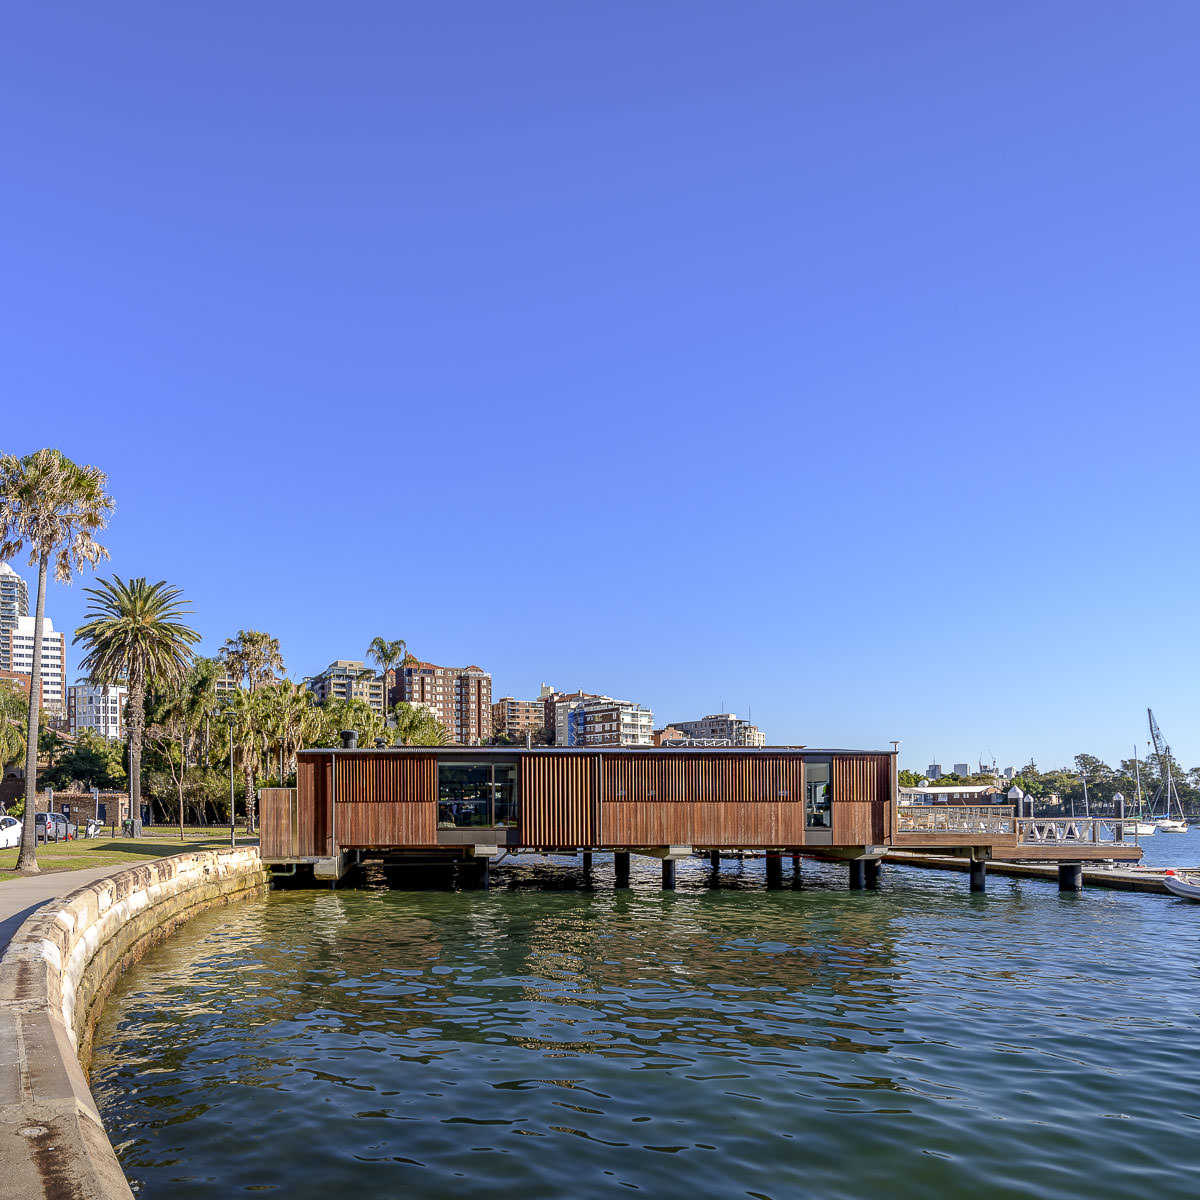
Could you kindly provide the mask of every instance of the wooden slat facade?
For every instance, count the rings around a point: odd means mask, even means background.
[[[261,856],[265,859],[279,858],[284,859],[298,856],[298,828],[296,808],[296,789],[266,788],[259,792],[258,814]]]
[[[566,755],[526,755],[521,757],[519,779],[519,823],[521,844],[530,846],[573,847],[599,844],[599,761],[594,754],[570,754]]]
[[[337,842],[344,849],[381,849],[414,846],[436,846],[437,759],[431,753],[418,756],[337,756],[337,810],[335,823]]]
[[[601,844],[650,846],[680,844],[735,847],[803,845],[804,838],[804,790],[801,758],[750,752],[744,755],[709,755],[674,751],[659,754],[609,755],[602,759]]]
[[[322,856],[331,854],[329,797],[330,793],[331,759],[328,754],[297,757],[297,835],[295,852],[297,857]]]
[[[892,769],[890,755],[834,755],[832,763],[832,838],[835,845],[885,844],[891,832]]]

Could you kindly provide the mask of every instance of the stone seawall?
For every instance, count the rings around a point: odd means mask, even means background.
[[[131,1192],[104,1131],[85,1076],[94,1026],[106,997],[123,972],[151,946],[201,911],[266,891],[270,877],[255,847],[185,853],[128,869],[45,905],[20,927],[0,961],[0,1194],[31,1200],[131,1200]]]

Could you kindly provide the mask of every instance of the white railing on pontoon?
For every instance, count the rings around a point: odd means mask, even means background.
[[[1017,823],[1018,843],[1031,845],[1088,844],[1117,844],[1137,842],[1136,820],[1106,817],[1034,817],[1019,819]]]
[[[991,805],[987,806],[930,806],[915,805],[897,807],[897,832],[902,833],[1013,835],[1014,830],[1014,810],[1012,806]]]

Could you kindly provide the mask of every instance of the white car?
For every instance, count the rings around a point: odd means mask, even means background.
[[[22,823],[19,819],[6,815],[0,818],[0,848],[12,848],[20,845],[22,830]]]

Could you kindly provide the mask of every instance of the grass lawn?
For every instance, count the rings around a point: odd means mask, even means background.
[[[177,829],[174,836],[144,836],[138,839],[101,837],[38,845],[37,850],[38,866],[42,872],[64,871],[115,864],[143,862],[191,850],[223,848],[229,846],[229,834],[226,828],[223,833],[207,830],[200,832],[188,831],[186,839],[181,842]],[[0,886],[5,880],[23,877],[15,870],[18,848],[0,850]],[[257,844],[257,837],[238,831],[237,845]]]

